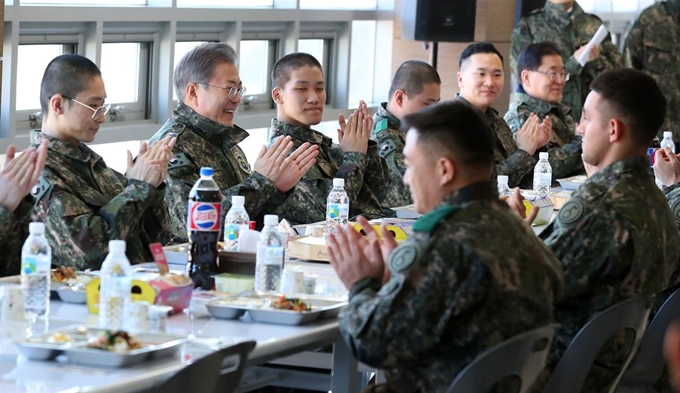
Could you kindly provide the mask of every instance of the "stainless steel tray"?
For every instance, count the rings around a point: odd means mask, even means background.
[[[30,337],[26,339],[16,342],[17,347],[22,354],[29,359],[38,360],[50,360],[55,358],[65,350],[74,346],[83,345],[87,344],[90,340],[98,336],[102,329],[94,329],[81,326],[71,326],[65,328],[36,335]],[[47,341],[57,333],[63,333],[73,340],[69,342],[57,343]]]
[[[82,304],[86,304],[86,292],[84,286],[64,286],[57,289],[56,291],[59,297],[62,301],[67,303]]]
[[[220,300],[211,300],[213,301],[206,302],[205,306],[211,316],[222,319],[236,319],[244,315],[246,310],[241,308],[237,308],[234,304]]]

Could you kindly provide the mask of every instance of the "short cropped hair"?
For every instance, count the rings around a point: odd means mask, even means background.
[[[198,83],[207,84],[214,78],[214,71],[217,66],[225,63],[238,66],[238,56],[234,48],[225,43],[215,42],[208,42],[200,45],[187,52],[181,59],[176,66],[173,79],[175,91],[179,102],[184,102],[186,86],[191,83]]]
[[[621,68],[607,71],[599,75],[591,84],[590,89],[601,96],[603,107],[597,109],[614,118],[620,119],[630,131],[634,142],[647,147],[659,131],[664,121],[667,107],[667,101],[654,78],[644,72],[629,68]]]
[[[289,54],[283,57],[276,62],[272,70],[271,78],[273,87],[284,88],[290,79],[292,71],[308,66],[313,68],[315,67],[321,70],[323,76],[323,68],[317,59],[308,53],[298,52]]]
[[[414,129],[418,134],[418,143],[426,144],[428,152],[437,153],[450,159],[468,169],[491,171],[494,155],[494,135],[490,126],[485,120],[480,112],[471,106],[460,101],[447,101],[423,108],[415,113],[405,116],[402,122],[402,131],[407,132]]]
[[[521,81],[521,75],[524,70],[536,71],[541,66],[543,57],[555,55],[560,56],[559,50],[555,44],[551,42],[538,42],[530,45],[523,50],[518,57],[517,68],[517,76]]]
[[[72,98],[76,97],[80,92],[87,90],[92,79],[101,76],[99,68],[89,59],[83,56],[75,54],[65,54],[56,57],[50,62],[46,68],[41,82],[40,99],[42,113],[46,119],[49,115],[49,103],[51,98],[56,94],[60,94],[67,97]]]
[[[391,99],[397,90],[403,90],[407,97],[412,97],[420,93],[423,89],[425,85],[433,84],[441,85],[441,79],[436,69],[426,62],[415,60],[410,60],[403,63],[397,70],[393,79],[389,92],[389,98]]]
[[[503,66],[504,62],[504,59],[502,55],[492,43],[488,42],[481,42],[475,43],[469,45],[464,49],[459,58],[459,69],[461,69],[464,62],[473,55],[478,54],[496,54],[500,59]]]

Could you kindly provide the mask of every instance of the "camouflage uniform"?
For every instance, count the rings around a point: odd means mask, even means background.
[[[369,141],[368,153],[345,152],[328,137],[310,128],[295,126],[273,119],[272,124],[270,145],[276,137],[291,135],[295,149],[306,142],[319,145],[319,152],[315,164],[303,177],[292,192],[286,203],[282,206],[280,215],[294,224],[312,223],[326,220],[326,200],[332,185],[332,178],[345,178],[344,188],[349,197],[350,211],[350,218],[359,214],[368,215],[368,218],[382,217],[385,213],[380,204],[390,186],[389,174],[385,161],[379,156],[377,145],[374,141]]]
[[[641,294],[656,294],[668,288],[669,280],[680,257],[680,235],[667,203],[649,172],[647,158],[635,157],[618,161],[597,172],[572,194],[571,198],[560,210],[555,220],[539,235],[562,262],[564,269],[565,291],[555,306],[555,319],[561,325],[555,337],[546,370],[553,370],[560,358],[575,335],[595,314],[622,300]],[[623,334],[608,343],[598,356],[582,392],[603,392],[619,371],[632,342],[632,336]],[[539,379],[539,385],[546,382],[549,371]]]
[[[495,109],[488,107],[484,113],[484,117],[493,131],[495,136],[494,153],[494,163],[492,175],[492,181],[495,182],[498,175],[508,175],[508,186],[512,188],[518,186],[523,177],[532,171],[538,161],[522,149],[518,149],[517,144],[512,132],[504,119],[500,117]],[[466,103],[471,106],[467,100],[457,94],[454,99]]]
[[[381,202],[385,207],[396,207],[408,205],[413,203],[408,186],[403,183],[403,176],[406,169],[404,162],[403,150],[405,145],[405,134],[400,130],[401,121],[391,114],[387,109],[387,103],[383,102],[376,113],[373,118],[374,124],[370,139],[376,141],[378,147],[379,155],[385,159],[388,167],[391,185],[385,197]]]
[[[174,156],[169,163],[167,183],[166,202],[170,208],[174,235],[187,242],[186,222],[189,191],[199,178],[200,167],[212,167],[214,171],[214,178],[224,197],[222,204],[223,216],[231,207],[231,197],[235,195],[245,196],[245,207],[251,219],[255,220],[261,212],[276,214],[276,207],[285,201],[285,196],[278,191],[273,182],[257,172],[252,171],[244,153],[238,144],[250,135],[238,126],[229,127],[215,122],[200,115],[181,102],[170,119],[158,130],[149,142],[153,143],[161,140],[168,136],[177,136],[177,141],[173,150]],[[272,203],[263,212],[263,208],[270,199]]]
[[[341,333],[357,359],[371,366],[385,369],[388,379],[388,387],[372,391],[425,392],[443,392],[457,374],[484,350],[520,333],[551,323],[553,299],[557,296],[562,284],[562,273],[559,261],[533,234],[530,229],[499,200],[495,188],[488,181],[471,185],[450,194],[436,209],[419,219],[413,227],[414,234],[391,253],[389,259],[390,279],[382,288],[379,279],[365,279],[356,283],[350,291],[348,306],[341,311],[339,322]]]
[[[680,140],[680,68],[678,64],[680,60],[680,0],[668,0],[668,1],[655,4],[645,9],[634,22],[628,32],[624,47],[625,61],[626,65],[646,72],[655,78],[664,94],[668,103],[665,122],[658,135],[662,136],[662,130],[672,130],[675,142]]]
[[[585,173],[581,155],[582,151],[581,136],[575,134],[575,124],[569,108],[563,104],[553,105],[546,101],[541,100],[528,95],[521,89],[515,94],[509,110],[504,117],[515,136],[528,119],[531,113],[535,113],[542,119],[549,115],[552,122],[552,131],[550,143],[536,151],[534,157],[538,159],[539,152],[549,152],[549,162],[552,168],[552,176],[553,180]],[[521,188],[532,188],[533,178],[533,170],[530,170],[521,182]]]
[[[27,196],[21,202],[15,211],[11,211],[3,205],[0,205],[0,251],[0,277],[20,274],[20,258],[22,246],[28,234],[28,228],[30,220],[30,216],[33,209],[34,200],[31,196]]]
[[[585,13],[578,3],[574,2],[573,9],[570,14],[563,6],[546,1],[545,6],[532,12],[520,20],[511,35],[511,57],[510,66],[512,70],[517,70],[517,62],[521,51],[531,44],[546,41],[554,43],[558,48],[563,60],[566,71],[570,75],[570,79],[566,82],[562,102],[573,110],[573,118],[580,120],[582,107],[589,92],[590,83],[600,74],[607,70],[622,66],[622,57],[617,48],[612,42],[609,35],[600,46],[601,54],[598,58],[589,62],[583,68],[573,56],[574,52],[582,46],[588,43],[603,22],[597,16]]]
[[[131,263],[137,263],[153,261],[148,245],[154,242],[168,243],[171,239],[169,215],[164,201],[165,185],[157,188],[148,183],[130,179],[107,167],[103,159],[83,143],[77,148],[66,142],[34,130],[31,134],[31,145],[37,148],[43,139],[49,140],[46,164],[39,181],[32,194],[37,199],[32,219],[45,222],[47,238],[52,248],[53,263],[70,266],[79,269],[99,269],[108,252],[108,241],[114,239],[126,240],[126,254]]]

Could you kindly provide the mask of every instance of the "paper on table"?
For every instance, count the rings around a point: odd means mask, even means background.
[[[257,243],[260,233],[260,232],[248,229],[242,229],[239,234],[238,244],[237,251],[242,252],[255,253],[257,249]]]
[[[607,36],[608,32],[605,26],[601,25],[597,31],[586,46],[585,50],[583,52],[580,56],[578,60],[582,68],[587,63],[590,58],[590,50],[595,46],[599,46]]]

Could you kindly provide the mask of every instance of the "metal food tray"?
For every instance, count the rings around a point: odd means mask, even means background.
[[[82,326],[72,326],[32,336],[20,341],[16,342],[17,347],[22,354],[29,359],[38,360],[50,360],[55,358],[68,348],[79,345],[85,345],[92,339],[97,337],[102,330],[89,328]],[[53,334],[61,332],[73,338],[73,342],[57,343],[46,342]]]
[[[562,189],[567,190],[574,190],[578,188],[582,184],[586,181],[587,177],[586,175],[578,175],[567,178],[559,179],[556,180],[561,184]]]

